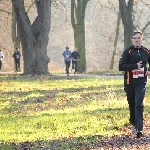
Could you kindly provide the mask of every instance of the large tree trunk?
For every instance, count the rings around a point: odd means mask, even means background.
[[[80,55],[80,59],[78,63],[79,64],[78,67],[79,72],[81,72],[81,73],[85,71],[86,69],[86,64],[85,49],[85,28],[84,24],[79,24],[81,25],[75,25],[74,30],[74,37],[75,47],[77,48]]]
[[[122,22],[124,26],[124,48],[129,47],[127,46],[131,45],[131,35],[134,29],[133,21],[132,18],[133,8],[133,4],[134,0],[130,0],[128,1],[128,5],[126,4],[126,0],[119,0],[119,7],[121,14]]]
[[[21,40],[23,57],[24,63],[24,74],[35,74],[42,75],[49,74],[48,68],[48,64],[50,60],[47,55],[47,47],[49,39],[48,36],[49,36],[50,26],[50,16],[51,4],[51,0],[35,0],[35,1],[37,8],[37,14],[39,14],[31,26],[31,24],[28,16],[26,12],[25,13],[24,0],[12,0],[12,2],[14,6],[14,10],[16,14],[16,18],[19,32],[20,40]]]
[[[78,50],[78,51],[80,54],[80,59],[78,64],[78,68],[79,72],[83,73],[86,69],[86,64],[85,47],[85,23],[84,23],[86,7],[88,2],[90,1],[88,0],[71,0],[71,20],[72,26],[74,30],[74,40],[75,46]]]

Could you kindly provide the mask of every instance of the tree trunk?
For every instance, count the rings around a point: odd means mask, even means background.
[[[116,54],[117,46],[118,38],[119,34],[119,30],[121,19],[120,11],[119,10],[118,15],[117,26],[116,30],[116,34],[114,44],[114,49],[111,61],[110,68],[112,70],[114,66],[114,62]]]
[[[131,45],[132,44],[131,41],[131,35],[134,29],[133,21],[132,18],[133,8],[133,4],[134,0],[130,0],[128,1],[128,5],[126,4],[126,0],[119,0],[119,7],[121,14],[122,22],[124,26],[124,48],[125,48]]]
[[[31,24],[28,16],[26,12],[25,13],[24,1],[22,0],[12,0],[12,4],[13,4],[17,22],[19,33],[20,38],[22,46],[22,51],[24,63],[24,74],[33,74],[44,75],[49,74],[48,68],[48,64],[50,60],[47,55],[47,47],[49,39],[48,36],[49,36],[50,26],[50,16],[51,4],[51,0],[35,0],[36,5],[37,9],[37,14],[38,14],[33,24]]]
[[[71,20],[72,26],[74,30],[74,39],[75,47],[77,48],[80,55],[80,59],[78,65],[78,69],[81,74],[83,72],[86,71],[86,64],[85,47],[85,23],[84,25],[85,14],[87,3],[90,1],[88,0],[71,0]]]
[[[74,29],[74,33],[75,47],[77,48],[80,55],[80,59],[78,63],[78,69],[80,73],[81,71],[81,73],[85,71],[86,69],[86,65],[85,50],[85,29],[84,24],[79,24],[81,25],[75,25]]]
[[[17,48],[21,49],[20,48],[20,41],[18,31],[17,25],[15,12],[14,11],[14,7],[12,7],[12,29],[11,27],[12,31],[12,41],[14,44],[14,52],[16,49]]]

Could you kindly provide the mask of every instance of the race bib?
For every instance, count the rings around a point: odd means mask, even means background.
[[[16,55],[16,58],[19,58],[19,55]]]
[[[144,66],[143,68],[132,70],[133,79],[134,78],[144,77]]]
[[[69,55],[66,55],[66,57],[69,57]]]

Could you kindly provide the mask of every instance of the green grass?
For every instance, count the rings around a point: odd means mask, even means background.
[[[105,79],[99,78],[59,77],[49,76],[35,77],[21,76],[0,76],[0,126],[0,149],[7,149],[9,150],[20,146],[20,143],[29,143],[33,150],[43,147],[54,147],[57,149],[76,149],[78,145],[86,147],[88,143],[93,143],[99,139],[103,139],[103,138],[121,134],[121,129],[126,125],[128,125],[129,112],[128,111],[128,106],[123,88],[123,79],[115,79],[109,78]],[[145,115],[149,116],[150,91],[148,90],[146,94],[145,103]]]

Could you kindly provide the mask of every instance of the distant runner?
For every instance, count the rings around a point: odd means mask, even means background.
[[[71,60],[71,51],[69,51],[69,47],[67,46],[66,45],[66,50],[64,51],[62,55],[64,56],[65,65],[66,67],[66,73],[68,77],[69,75],[69,71]]]
[[[72,62],[72,69],[75,69],[74,74],[77,72],[77,63],[80,58],[79,52],[77,52],[77,48],[76,47],[72,53],[71,52]]]
[[[16,51],[14,53],[12,57],[14,57],[15,67],[15,71],[17,71],[15,72],[20,71],[20,60],[21,56],[20,52],[18,48],[16,48]]]
[[[0,71],[2,68],[2,59],[4,58],[4,54],[1,50],[0,48]]]

